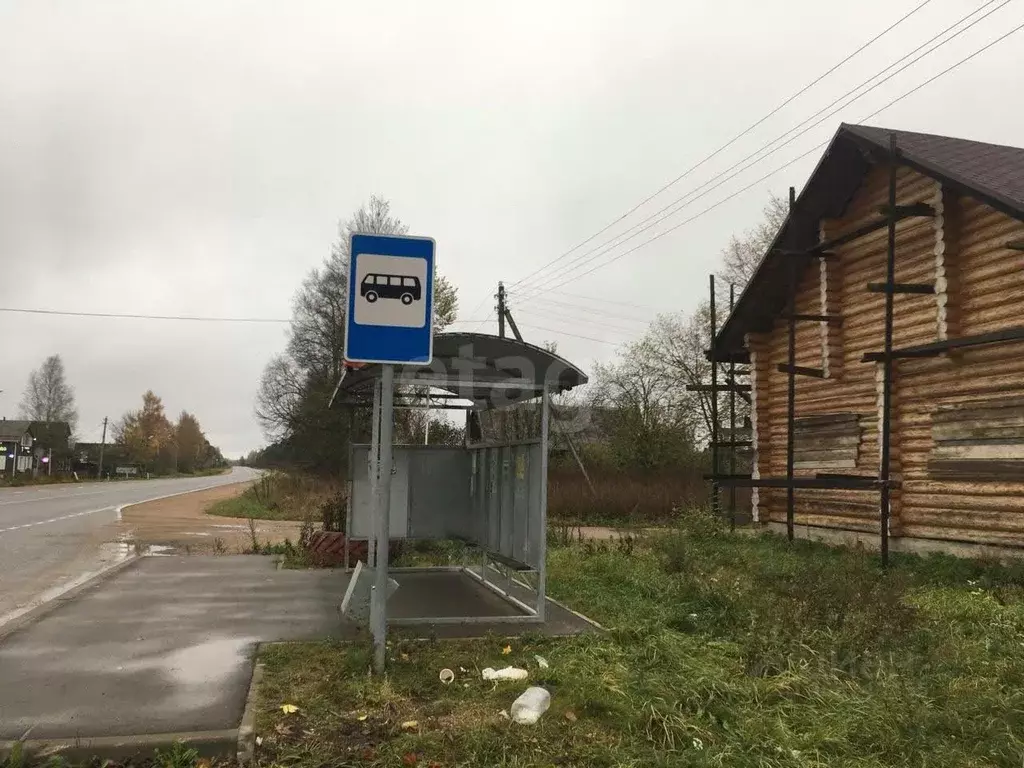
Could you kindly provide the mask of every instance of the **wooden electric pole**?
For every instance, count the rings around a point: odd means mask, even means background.
[[[506,297],[505,288],[503,282],[499,281],[498,286],[498,291],[496,297],[498,303],[496,309],[498,317],[499,329],[499,337],[504,338],[505,336],[506,308]]]
[[[98,473],[97,475],[98,479],[102,479],[104,456],[105,442],[105,438],[108,420],[105,416],[103,423],[103,429],[101,441],[101,445],[99,454]]]

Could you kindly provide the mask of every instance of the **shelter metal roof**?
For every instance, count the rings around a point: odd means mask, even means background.
[[[544,348],[513,339],[485,334],[456,332],[437,334],[434,339],[432,364],[427,366],[396,366],[395,386],[438,389],[458,398],[471,401],[476,408],[502,407],[540,396],[546,383],[551,394],[557,394],[587,383],[588,377],[579,368]],[[364,367],[347,369],[338,383],[331,401],[332,406],[368,406],[372,404],[373,382],[381,375],[382,365],[372,364]]]

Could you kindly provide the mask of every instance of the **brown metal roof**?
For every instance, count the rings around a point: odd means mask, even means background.
[[[871,167],[888,159],[890,136],[895,136],[901,163],[938,180],[959,192],[975,198],[1012,217],[1024,220],[1024,149],[956,138],[867,126],[842,124],[797,199],[794,213],[787,220],[719,333],[717,346],[720,357],[743,348],[745,333],[767,331],[785,306],[788,279],[787,260],[794,258],[771,253],[776,250],[805,250],[818,244],[818,227],[820,219],[839,217]],[[798,269],[804,269],[815,260],[809,258],[798,263]]]

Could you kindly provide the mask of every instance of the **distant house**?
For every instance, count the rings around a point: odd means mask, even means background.
[[[0,446],[2,450],[0,457],[0,471],[6,475],[12,475],[17,472],[30,471],[34,467],[32,449],[34,441],[31,430],[32,423],[28,421],[0,419]]]
[[[95,442],[77,442],[72,453],[72,469],[81,474],[92,476],[98,472],[100,456],[102,446],[103,462],[105,474],[111,474],[115,472],[117,466],[124,466],[133,465],[124,447],[115,443],[107,443],[103,445]]]
[[[0,445],[4,446],[0,460],[0,472],[8,474],[46,469],[49,463],[53,461],[53,467],[48,471],[69,470],[71,465],[71,428],[67,422],[52,422],[0,419]]]

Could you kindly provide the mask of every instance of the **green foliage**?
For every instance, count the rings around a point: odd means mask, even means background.
[[[157,749],[155,752],[155,764],[160,768],[193,768],[199,758],[199,754],[196,749],[187,747],[184,743],[179,741],[174,743],[170,749],[166,750]]]
[[[7,756],[0,760],[0,768],[23,768],[27,765],[23,742],[17,741],[13,743]]]
[[[254,519],[304,521],[318,518],[325,503],[344,503],[337,482],[298,473],[269,472],[262,475],[240,495],[216,502],[206,509],[207,514],[219,516]]]

